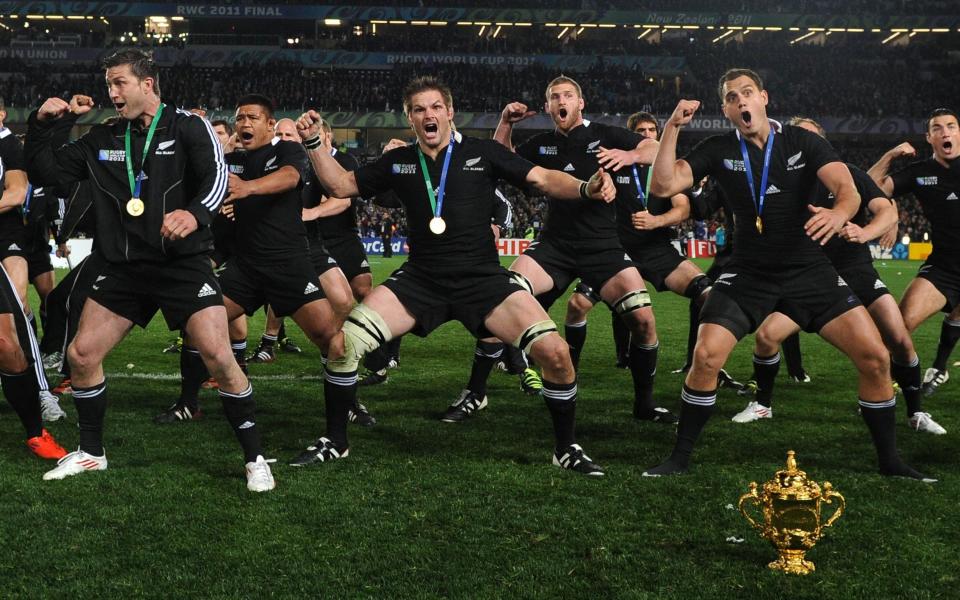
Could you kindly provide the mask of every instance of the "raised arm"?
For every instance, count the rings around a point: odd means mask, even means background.
[[[910,143],[904,142],[887,151],[867,172],[873,180],[888,197],[894,195],[894,184],[893,180],[890,176],[890,169],[894,160],[906,156],[916,156],[916,151]]]
[[[322,142],[321,128],[322,118],[316,111],[311,110],[301,116],[297,121],[297,128],[314,172],[322,186],[334,197],[341,198],[348,198],[360,195],[356,179],[355,172],[345,170],[331,155]]]
[[[87,96],[75,95],[69,103],[59,98],[48,98],[28,120],[28,130],[24,151],[29,179],[36,185],[49,186],[68,183],[85,179],[88,173],[85,153],[82,147],[83,139],[57,147],[55,143],[59,127],[70,127],[81,115],[92,109],[93,101]]]
[[[681,100],[666,123],[664,129],[653,165],[653,173],[650,188],[650,194],[662,197],[672,197],[693,186],[694,182],[692,169],[687,162],[676,158],[676,146],[680,127],[689,123],[701,103],[693,100]]]
[[[512,151],[515,150],[512,141],[512,130],[514,124],[532,116],[537,113],[528,109],[527,105],[519,102],[513,102],[505,106],[502,112],[500,121],[494,135],[494,140],[508,148]]]

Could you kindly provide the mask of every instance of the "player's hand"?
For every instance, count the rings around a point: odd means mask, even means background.
[[[897,241],[899,230],[898,223],[894,223],[891,227],[878,238],[878,243],[881,249],[888,250],[893,248]]]
[[[323,120],[320,114],[314,110],[310,110],[299,117],[296,122],[296,126],[302,142],[317,137],[322,133],[321,124]]]
[[[79,116],[91,111],[95,103],[91,97],[84,95],[79,94],[72,96],[72,97],[69,103],[70,112]]]
[[[388,152],[397,148],[402,147],[407,145],[407,141],[397,138],[391,138],[385,146],[383,150],[384,154]]]
[[[63,243],[57,245],[56,256],[60,258],[66,258],[70,256],[71,250],[68,244]]]
[[[588,182],[587,189],[588,195],[595,200],[600,200],[607,203],[612,202],[616,196],[616,188],[610,175],[601,168],[597,172],[593,174]]]
[[[536,111],[528,110],[528,106],[520,102],[513,102],[506,105],[501,114],[501,122],[512,124],[519,122],[536,114]]]
[[[228,182],[228,195],[224,202],[224,203],[233,202],[236,200],[248,197],[253,193],[251,182],[243,180],[237,175],[230,172]]]
[[[206,114],[207,114],[205,110],[201,108],[192,108],[188,111],[202,118],[206,118]]]
[[[689,123],[700,105],[700,101],[681,99],[668,120],[668,124],[680,127]]]
[[[847,222],[843,227],[840,233],[841,237],[851,243],[864,243],[867,241],[861,227],[851,222]]]
[[[914,147],[908,142],[903,142],[892,149],[891,153],[892,152],[895,158],[911,156],[910,157],[916,156],[916,151]]]
[[[627,151],[619,149],[608,149],[601,146],[597,156],[599,164],[604,168],[615,172],[627,165],[634,165],[635,159],[632,151]]]
[[[845,216],[831,209],[810,205],[808,205],[808,209],[813,215],[805,225],[805,231],[810,238],[824,246],[832,237],[840,232],[848,220]]]
[[[39,121],[53,120],[58,119],[68,112],[70,112],[71,105],[60,98],[53,97],[47,99],[38,110],[37,117]]]
[[[634,212],[631,217],[632,224],[634,229],[647,231],[656,229],[660,227],[659,222],[660,220],[658,216],[653,215],[644,209],[643,211]]]
[[[183,239],[198,229],[198,224],[196,218],[188,210],[178,209],[166,214],[161,229],[161,235],[166,238],[172,241]]]
[[[224,154],[230,153],[236,148],[241,146],[239,138],[237,133],[232,133],[229,137],[226,143],[223,148]]]
[[[235,205],[231,199],[226,198],[221,205],[220,209],[220,213],[232,221],[236,221],[235,210]]]

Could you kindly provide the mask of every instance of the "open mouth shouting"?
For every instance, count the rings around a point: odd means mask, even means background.
[[[558,114],[561,120],[566,120],[568,113],[567,109],[565,107],[561,107],[558,112]]]
[[[743,111],[741,114],[741,118],[744,124],[749,128],[752,123],[752,114],[748,111]]]
[[[439,123],[435,122],[428,122],[424,124],[424,133],[425,141],[430,142],[438,142]]]
[[[115,109],[119,115],[123,116],[123,109],[125,108],[126,104],[127,103],[120,101],[122,102],[114,102]]]
[[[943,149],[945,153],[950,154],[952,153],[952,141],[948,140],[946,140],[943,144]]]

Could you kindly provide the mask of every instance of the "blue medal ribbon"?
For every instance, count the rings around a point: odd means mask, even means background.
[[[645,211],[648,203],[646,199],[647,197],[642,186],[637,166],[634,164],[632,167],[633,174],[637,189],[637,196],[636,196]],[[650,190],[650,184],[652,176],[652,165],[648,170],[646,185],[646,190]]]
[[[771,156],[776,132],[775,128],[771,125],[764,153],[764,162],[762,168],[760,188],[759,194],[755,189],[755,183],[746,143],[741,134],[740,139],[740,143],[741,151],[744,163],[745,172],[752,199],[757,209],[757,215],[756,226],[758,233],[762,233],[762,214],[765,200]]]

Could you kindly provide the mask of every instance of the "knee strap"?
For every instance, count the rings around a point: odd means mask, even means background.
[[[651,299],[648,291],[646,289],[629,292],[613,303],[613,309],[618,315],[622,316],[639,309],[646,307],[651,306]]]
[[[712,283],[710,279],[705,275],[701,274],[694,278],[688,285],[684,291],[683,295],[688,298],[693,299],[697,298],[711,289]]]
[[[523,275],[517,272],[511,272],[511,274],[516,283],[530,293],[534,294],[532,283]]]
[[[533,344],[541,338],[552,333],[557,333],[557,328],[554,322],[550,320],[546,320],[535,323],[526,329],[513,344],[516,347],[529,354]]]
[[[580,280],[576,286],[574,292],[585,296],[594,306],[602,300],[598,292],[592,287]]]
[[[342,357],[327,361],[327,369],[332,372],[339,373],[350,373],[356,371],[360,361],[364,355],[390,340],[392,336],[388,327],[380,315],[365,305],[361,304],[354,308],[348,316],[343,326],[345,351]]]

